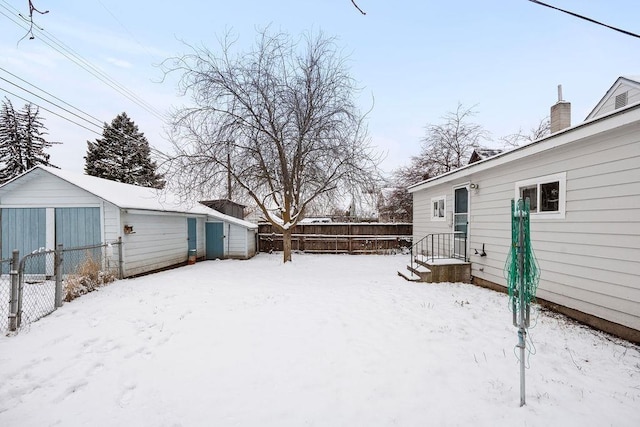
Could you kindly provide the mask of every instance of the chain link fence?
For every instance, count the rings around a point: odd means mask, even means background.
[[[0,331],[6,331],[9,327],[9,321],[10,307],[12,299],[11,290],[12,290],[11,283],[11,279],[12,259],[2,259],[0,262]]]
[[[2,274],[0,278],[0,296],[2,303],[0,310],[0,331],[14,331],[49,314],[62,305],[63,301],[70,301],[103,285],[122,277],[122,258],[121,253],[122,241],[112,243],[72,248],[63,248],[61,244],[57,250],[40,251],[25,255],[18,263],[18,253],[14,253],[14,260],[2,260],[0,265]]]

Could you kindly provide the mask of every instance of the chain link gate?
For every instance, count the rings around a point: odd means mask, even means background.
[[[25,255],[20,262],[19,269],[19,283],[17,317],[17,325],[18,329],[24,323],[31,323],[49,314],[62,305],[62,282],[61,277],[57,277],[60,271],[59,267],[60,263],[58,251],[43,251]]]
[[[28,254],[20,260],[18,251],[14,251],[12,259],[0,260],[0,332],[14,331],[51,313],[61,306],[65,297],[70,300],[92,290],[98,286],[123,277],[122,241],[112,243],[64,249],[60,244],[57,250],[43,250]]]

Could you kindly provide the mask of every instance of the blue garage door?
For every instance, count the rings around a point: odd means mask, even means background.
[[[19,249],[21,257],[46,246],[46,208],[4,208],[0,210],[1,234],[1,258],[6,259],[11,258],[13,249]]]
[[[62,244],[66,248],[78,247],[99,244],[101,243],[100,222],[100,208],[55,208],[56,245]]]
[[[56,246],[62,244],[65,249],[101,244],[100,221],[100,208],[55,208],[55,230]],[[87,257],[91,257],[94,261],[100,262],[102,255],[102,248],[95,248],[90,250],[75,251],[67,252],[64,258],[64,266],[63,270],[65,274],[74,272],[84,263]]]

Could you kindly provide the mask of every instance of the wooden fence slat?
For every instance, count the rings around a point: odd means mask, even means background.
[[[348,253],[352,254],[375,253],[386,253],[400,251],[411,246],[412,238],[412,224],[404,223],[320,223],[316,224],[300,224],[292,229],[292,249],[310,253]],[[259,228],[259,248],[260,252],[282,251],[282,234],[274,232],[274,227],[268,223],[260,223]]]

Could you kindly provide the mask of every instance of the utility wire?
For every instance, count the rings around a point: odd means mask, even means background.
[[[570,15],[605,27],[622,33],[633,37],[640,38],[640,35],[632,32],[615,27],[601,22],[585,16],[548,4],[542,2],[537,0],[529,0],[530,2],[556,10],[557,10]]]
[[[103,136],[94,130],[87,127],[66,117],[39,104],[31,101],[6,89],[7,88],[0,87],[0,91],[1,90],[9,94],[26,102],[31,103],[37,106],[41,109],[46,111],[62,119],[74,124],[87,130],[98,135]]]
[[[35,26],[35,31],[40,35],[39,39],[44,43],[95,77],[102,82],[161,120],[166,120],[161,112],[136,94],[119,83],[107,74],[92,64],[72,48],[67,45],[52,34],[41,28]],[[8,15],[0,10],[0,14],[4,16],[22,29],[28,30],[26,24]],[[10,13],[20,16],[19,11],[4,0],[1,0],[5,5],[0,4],[0,6]]]
[[[17,94],[5,88],[0,87],[0,90],[26,102],[35,105],[39,108],[88,131],[101,137],[104,137],[104,134],[88,127],[50,109],[37,102],[35,102]],[[45,99],[38,95],[20,86],[1,77],[0,80],[3,80],[43,100],[48,103],[69,113],[85,121],[99,129],[103,130],[104,126],[101,124],[99,125],[81,117],[53,102]],[[111,128],[112,131],[123,137],[140,142],[144,142],[142,139],[134,138],[130,135],[126,134],[119,129]],[[167,154],[155,148],[149,144],[150,151],[160,158],[165,159],[170,158]],[[77,109],[64,101],[60,101],[71,106],[71,108]]]
[[[146,46],[143,45],[135,36],[121,21],[101,0],[96,0],[111,16],[120,26],[123,30],[127,32],[133,41],[134,40],[149,56],[149,58],[153,60],[153,56]]]
[[[96,122],[93,122],[56,103],[41,96],[23,87],[18,84],[0,76],[0,79],[16,87],[21,90],[30,94],[76,117],[101,130],[104,129],[103,121],[83,111],[54,95],[49,93],[25,80],[20,78],[0,67],[1,70],[17,78],[27,84],[39,90],[75,110],[93,119]],[[101,136],[105,135],[89,128],[47,108],[38,103],[34,102],[7,90],[0,88],[4,91],[25,101],[33,104],[44,110],[49,112],[61,118]],[[118,129],[112,128],[112,130],[121,136],[132,139],[139,142],[144,142],[142,139],[134,138]],[[168,156],[161,151],[149,145],[151,151],[160,157],[165,158]]]
[[[16,87],[21,90],[34,96],[62,110],[76,117],[77,118],[97,127],[101,128],[102,126],[95,123],[81,116],[76,113],[49,100],[21,86],[16,83],[4,78],[0,76],[0,80],[4,81]],[[65,104],[71,105],[67,103],[52,95],[56,100],[57,99]],[[99,123],[99,120],[94,118],[95,121],[96,119]],[[4,70],[1,67],[0,70]],[[74,106],[73,108],[77,110]]]

